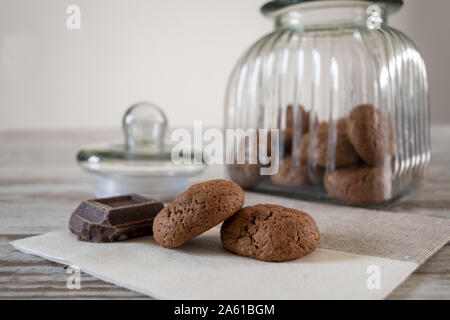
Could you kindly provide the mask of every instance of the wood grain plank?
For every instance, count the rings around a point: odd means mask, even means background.
[[[59,299],[63,298],[76,299],[149,299],[149,297],[124,289],[97,279],[85,273],[81,272],[81,289],[68,289],[66,283],[69,275],[65,266],[31,255],[24,254],[14,249],[9,243],[9,241],[33,235],[15,235],[13,236],[0,236],[0,297],[3,299]]]
[[[450,274],[420,274],[414,273],[391,294],[387,299],[394,300],[414,300],[418,299],[429,300],[450,300],[450,295],[449,291],[450,283]]]

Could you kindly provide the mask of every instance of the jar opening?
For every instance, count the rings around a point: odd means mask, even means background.
[[[274,0],[265,4],[261,7],[261,11],[263,15],[270,17],[282,10],[296,5],[314,2],[315,3],[321,2],[330,4],[330,2],[363,2],[368,2],[379,5],[385,7],[388,14],[392,14],[398,10],[403,6],[403,0]]]
[[[382,24],[387,22],[387,16],[391,11],[384,2],[376,3],[371,1],[339,0],[325,1],[315,1],[301,2],[296,4],[290,5],[270,13],[265,13],[265,15],[275,20],[276,27],[295,27],[309,29],[316,29],[327,28],[345,25],[352,25],[363,26],[374,30]]]

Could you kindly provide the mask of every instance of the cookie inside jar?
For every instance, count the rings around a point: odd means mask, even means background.
[[[227,171],[230,178],[245,190],[253,190],[263,181],[264,175],[261,169],[270,165],[267,161],[271,156],[272,152],[271,148],[272,142],[271,131],[267,130],[263,130],[249,129],[245,135],[237,139],[236,143],[237,149],[236,147],[233,153],[233,163],[227,165]]]
[[[346,126],[346,136],[355,153],[359,159],[358,163],[342,167],[330,165],[324,177],[324,186],[329,195],[346,204],[357,206],[379,206],[392,198],[394,146],[394,130],[390,113],[370,104],[360,104],[351,109],[348,116],[345,120]]]
[[[273,185],[277,186],[290,188],[307,187],[318,185],[322,182],[323,169],[313,163],[308,155],[310,146],[310,111],[301,105],[288,105],[285,109],[281,108],[279,111],[280,147],[279,169],[276,174],[270,176],[270,180]]]
[[[392,184],[395,166],[394,155],[394,131],[391,115],[370,104],[361,104],[349,109],[345,116],[335,117],[327,121],[315,114],[311,117],[312,113],[300,105],[296,113],[292,106],[286,107],[286,119],[284,147],[280,161],[280,167],[278,173],[270,177],[271,183],[276,186],[292,189],[312,189],[312,194],[334,199],[344,204],[356,206],[379,206],[392,198]],[[297,120],[291,118],[295,113]],[[308,125],[304,125],[306,116]]]

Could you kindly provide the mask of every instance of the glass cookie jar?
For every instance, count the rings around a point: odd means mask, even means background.
[[[269,2],[262,7],[262,13],[275,21],[275,30],[252,45],[240,59],[233,71],[228,84],[225,106],[225,129],[278,129],[278,139],[275,134],[269,139],[257,139],[258,148],[252,148],[245,137],[239,143],[244,145],[246,162],[236,162],[227,166],[231,178],[246,189],[301,198],[328,199],[349,205],[369,207],[382,206],[398,198],[425,181],[430,157],[430,135],[427,73],[423,59],[411,40],[401,32],[387,25],[387,17],[401,7],[402,0],[357,1],[282,0]],[[261,175],[264,155],[269,156],[270,162],[279,160],[279,171],[272,175]],[[274,140],[278,152],[274,152],[273,145],[260,146],[264,140]],[[253,153],[257,154],[257,162],[248,163]],[[260,150],[271,150],[269,154]]]

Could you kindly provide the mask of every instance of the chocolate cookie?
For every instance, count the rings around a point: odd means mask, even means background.
[[[328,193],[342,202],[350,205],[363,206],[380,205],[386,200],[390,198],[391,192],[391,171],[381,167],[377,168],[367,166],[353,167],[337,169],[324,175],[324,186]]]
[[[321,167],[314,164],[309,164],[309,133],[302,135],[301,140],[299,154],[300,159],[299,163],[292,163],[292,156],[286,156],[280,166],[279,171],[277,174],[270,177],[272,182],[273,183],[280,186],[296,187],[303,186],[309,186],[321,184],[323,180],[324,168]]]
[[[308,110],[307,112],[303,106],[298,106],[299,110],[298,114],[300,125],[301,133],[305,133],[309,131],[309,118],[310,114]],[[292,105],[289,105],[286,110],[286,128],[294,128],[294,110]]]
[[[391,118],[386,116],[378,109],[371,105],[361,105],[354,108],[349,115],[348,124],[348,135],[351,142],[359,156],[367,163],[371,165],[375,165],[382,162],[385,156],[394,156],[394,133]]]
[[[260,174],[261,166],[257,164],[233,164],[227,166],[229,177],[241,187],[246,190],[250,190],[257,186],[261,182],[262,178]]]
[[[308,186],[313,184],[309,176],[308,167],[307,162],[303,162],[299,161],[297,164],[293,163],[291,156],[286,156],[280,166],[278,173],[269,177],[274,184],[281,186],[294,187],[304,186]]]
[[[319,124],[315,135],[312,141],[313,147],[314,160],[317,165],[322,167],[326,167],[328,157],[330,157],[334,163],[334,167],[339,168],[349,166],[358,162],[359,158],[347,135],[347,119],[343,118],[337,120],[334,128],[330,128],[330,124],[327,122],[323,122]],[[328,150],[329,138],[334,146],[333,150]]]
[[[285,153],[289,155],[292,150],[292,146],[295,127],[294,118],[294,110],[292,105],[289,105],[286,110],[286,127],[284,137],[284,143]],[[300,128],[299,128],[301,135],[307,133],[309,130],[310,115],[309,111],[306,111],[303,106],[298,106],[299,110],[298,115],[298,119]]]
[[[168,248],[176,247],[210,229],[225,220],[239,210],[244,205],[244,192],[236,183],[226,180],[213,180],[193,185],[181,194],[160,212],[153,221],[153,232],[155,240],[162,246]]]
[[[304,212],[297,210],[277,205],[265,204],[261,204],[243,208],[234,215],[226,220],[221,227],[221,239],[224,247],[228,250],[237,254],[254,258],[266,261],[286,261],[296,259],[312,252],[316,249],[319,241],[320,235],[318,228],[313,218]]]
[[[310,142],[310,135],[311,134],[307,133],[302,136],[300,144],[300,151],[299,149],[300,155],[300,161],[305,164],[309,162]]]
[[[257,144],[255,150],[251,149],[249,143],[248,136],[240,142],[240,146],[239,151],[243,148],[245,153],[244,158],[245,163],[239,164],[238,161],[238,156],[236,153],[234,159],[235,163],[227,166],[227,170],[229,175],[231,179],[238,184],[242,188],[247,190],[252,189],[258,185],[262,179],[262,176],[260,174],[260,170],[262,166],[259,160],[259,151],[262,146],[260,144],[261,140],[259,130],[256,137],[257,139]],[[271,136],[270,131],[266,134],[268,135],[266,141],[267,144],[265,149],[266,151],[266,155],[270,157],[271,150],[270,147]],[[257,163],[251,163],[249,162],[254,159],[255,159]]]

